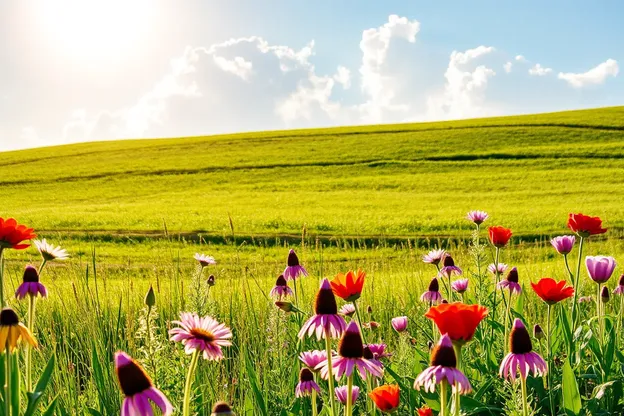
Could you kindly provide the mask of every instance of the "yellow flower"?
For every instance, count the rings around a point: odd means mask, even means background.
[[[17,346],[19,340],[21,339],[29,343],[31,346],[36,347],[37,343],[26,326],[19,322],[19,318],[13,309],[6,307],[0,313],[0,351],[5,351],[8,347],[12,353]]]

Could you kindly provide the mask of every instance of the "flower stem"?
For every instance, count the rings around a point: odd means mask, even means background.
[[[577,318],[578,288],[580,280],[580,273],[583,247],[584,243],[584,237],[581,236],[580,239],[579,250],[577,262],[577,267],[575,279],[574,284],[574,295],[572,307],[572,331],[574,332],[576,328],[577,322]]]
[[[336,416],[334,394],[335,396],[332,362],[332,353],[330,339],[331,333],[326,329],[325,334],[326,347],[328,366],[328,380],[329,390],[328,394],[330,403],[331,416]]]
[[[190,416],[191,414],[190,408],[191,396],[193,381],[199,358],[200,351],[196,350],[193,354],[186,378],[184,394],[183,405],[183,416]]]
[[[506,342],[507,338],[508,332],[508,327],[511,326],[511,320],[510,311],[511,307],[512,293],[510,289],[509,294],[509,298],[508,302],[506,306],[506,314],[504,322],[504,338],[503,338]],[[504,291],[502,295],[504,299]],[[509,325],[508,323],[509,320]]]
[[[601,285],[599,282],[598,286],[598,290],[596,298],[596,314],[598,326],[598,330],[599,344],[602,346],[604,339],[604,334],[602,318],[602,312],[601,291]]]
[[[11,415],[11,359],[12,359],[9,346],[7,345],[5,352],[5,391],[4,395],[5,407],[5,415]]]
[[[313,416],[317,416],[317,393],[315,389],[312,389],[311,403],[312,407],[312,414]],[[315,375],[314,378],[316,379]]]
[[[462,345],[458,343],[453,343],[453,347],[455,352],[456,358],[456,366],[458,370],[462,371],[462,366],[461,353]],[[455,389],[454,396],[454,416],[460,416],[460,409],[461,395],[459,389]]]
[[[351,374],[347,379],[347,390],[346,405],[345,416],[352,416],[352,400],[353,378],[353,374]]]
[[[32,348],[30,344],[26,343],[25,350],[25,369],[26,373],[25,378],[27,392],[32,392]],[[34,325],[35,313],[36,297],[32,295],[29,295],[29,304],[27,322],[27,327],[30,332],[34,334]]]
[[[621,325],[623,317],[622,314],[624,311],[624,294],[620,294],[620,304],[618,317],[617,321],[617,325],[616,336],[618,336],[619,337]],[[618,345],[620,344],[615,344]]]
[[[498,268],[500,252],[500,248],[496,246],[495,263],[494,261],[495,269],[495,273],[496,283],[494,289],[493,309],[492,318],[492,322],[496,322],[497,302],[497,289],[500,277],[500,274]],[[494,325],[492,325],[492,338],[494,338]]]
[[[0,307],[5,307],[4,290],[4,261],[3,252],[3,248],[0,244]]]
[[[447,383],[448,382],[444,381],[440,384],[440,408],[441,408],[439,416],[450,416],[448,415],[447,404]]]
[[[554,405],[552,391],[553,391],[552,378],[553,365],[552,356],[551,333],[552,332],[551,323],[552,307],[549,303],[548,307],[547,318],[547,346],[548,366],[547,373],[548,381],[548,385],[549,403],[551,412],[554,416]]]
[[[573,284],[574,284],[574,275],[569,267],[568,256],[567,254],[564,254],[564,262],[568,273],[570,278],[570,283]]]
[[[522,398],[523,408],[523,416],[529,416],[528,404],[527,391],[526,378],[522,377],[520,377],[521,383]]]
[[[353,301],[355,312],[360,329],[361,334],[364,345],[368,345],[366,341],[365,335],[364,332],[364,328],[363,328],[361,319],[358,306],[357,305],[357,301]]]

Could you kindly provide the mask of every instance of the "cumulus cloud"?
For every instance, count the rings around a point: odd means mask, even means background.
[[[516,61],[521,62],[527,62],[526,58],[522,55],[517,55],[515,58]]]
[[[349,69],[343,66],[338,66],[337,71],[333,78],[337,82],[345,89],[349,89],[351,85],[351,73]]]
[[[509,61],[504,64],[503,67],[506,73],[510,73],[512,69],[512,62]]]
[[[542,66],[538,63],[536,63],[533,67],[528,70],[528,74],[535,76],[544,76],[552,72],[551,68],[544,67]]]
[[[213,58],[218,67],[222,69],[223,71],[231,73],[239,77],[244,80],[248,80],[252,72],[252,63],[239,56],[235,57],[231,60],[229,60],[220,56],[213,55]]]
[[[572,86],[576,88],[580,88],[591,85],[603,84],[609,76],[616,77],[619,72],[619,67],[617,61],[613,59],[608,59],[608,60],[600,64],[584,73],[559,73],[557,78],[567,81]]]

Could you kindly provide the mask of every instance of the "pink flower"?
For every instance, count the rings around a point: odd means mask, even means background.
[[[202,268],[209,266],[207,265],[212,265],[216,264],[214,257],[203,254],[197,253],[194,255],[194,259],[199,262]]]
[[[301,276],[308,276],[308,272],[304,267],[300,265],[299,260],[294,250],[290,249],[287,261],[287,266],[283,272],[283,276],[288,280],[294,280]]]
[[[392,318],[391,323],[393,328],[398,332],[404,332],[406,329],[408,324],[408,320],[407,316],[402,316],[398,317]]]
[[[450,277],[453,275],[462,275],[462,270],[456,266],[453,259],[451,255],[448,254],[444,257],[443,264],[444,267],[440,270],[438,277]]]
[[[575,243],[575,236],[565,235],[563,236],[554,237],[551,241],[552,246],[556,249],[557,252],[563,255],[566,255],[570,253]]]
[[[285,297],[293,295],[293,291],[289,288],[286,280],[282,274],[277,279],[275,285],[270,292],[270,296],[279,300]]]
[[[321,393],[320,389],[318,385],[314,380],[314,376],[312,372],[307,368],[303,368],[300,372],[299,382],[296,387],[295,392],[296,397],[300,397],[307,396],[311,395],[314,390],[319,394]]]
[[[604,256],[586,256],[586,265],[588,273],[593,281],[600,284],[604,283],[609,280],[615,268],[616,264],[614,257]]]
[[[452,282],[451,285],[452,289],[458,293],[463,293],[467,291],[469,282],[467,278],[463,278],[465,279],[459,279]]]
[[[422,294],[420,298],[421,301],[426,302],[433,304],[437,304],[442,301],[442,297],[439,291],[439,284],[438,279],[434,277],[431,281],[427,291]]]
[[[305,366],[314,371],[316,367],[321,363],[327,360],[327,352],[324,350],[313,350],[311,351],[307,351],[300,354],[299,358]]]
[[[15,295],[19,300],[24,299],[28,295],[34,297],[40,296],[44,298],[47,297],[47,290],[45,286],[39,281],[39,276],[37,271],[32,265],[27,265],[24,272],[23,277],[23,281],[20,285],[16,291]]]
[[[518,282],[519,280],[517,269],[515,266],[509,272],[506,277],[506,278],[500,281],[497,286],[499,289],[503,289],[507,288],[511,294],[516,293],[520,293],[522,289]]]
[[[414,384],[414,388],[418,390],[423,386],[425,391],[432,392],[435,390],[435,385],[446,381],[452,388],[453,392],[457,391],[461,394],[467,394],[473,390],[468,379],[460,370],[456,368],[457,363],[455,353],[452,342],[448,334],[443,334],[438,343],[431,353],[431,365],[418,375]]]
[[[338,400],[344,405],[346,405],[347,399],[347,386],[341,386],[335,388],[335,394]],[[359,395],[360,390],[358,386],[352,386],[352,398],[351,402],[352,404],[356,402]]]
[[[445,250],[441,249],[436,249],[429,251],[429,253],[423,256],[423,262],[430,264],[437,265],[443,260],[446,255],[447,254]]]
[[[355,314],[355,308],[354,304],[350,303],[347,303],[341,307],[339,313],[345,316],[351,317],[351,316]]]
[[[619,279],[618,286],[613,290],[613,294],[622,295],[624,294],[624,274],[622,274]]]
[[[315,301],[315,314],[304,323],[298,335],[302,340],[306,335],[310,337],[314,334],[316,334],[317,341],[328,336],[334,338],[339,338],[344,331],[346,324],[342,316],[338,315],[338,310],[335,297],[328,279],[323,279]]]
[[[504,273],[507,269],[508,268],[507,264],[503,263],[498,263],[498,274],[500,275]],[[497,269],[496,265],[492,263],[487,267],[488,271],[493,274],[496,274],[497,270]]]
[[[180,321],[171,321],[175,324],[180,326],[169,331],[171,341],[180,342],[185,346],[185,352],[190,355],[196,351],[202,352],[204,359],[217,361],[223,359],[222,347],[231,345],[230,338],[232,338],[232,333],[228,327],[209,316],[204,317],[200,317],[195,313],[182,312]]]
[[[520,319],[516,318],[510,335],[510,348],[511,350],[503,360],[500,367],[499,375],[514,382],[519,372],[522,379],[526,379],[529,372],[533,372],[534,377],[545,375],[547,371],[547,366],[543,358],[538,354],[532,351],[532,345],[531,338],[526,328]]]
[[[474,210],[467,213],[466,219],[473,222],[474,224],[478,225],[482,224],[485,220],[487,220],[489,216],[485,211],[478,210]]]

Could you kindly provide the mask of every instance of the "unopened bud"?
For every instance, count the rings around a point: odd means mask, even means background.
[[[277,301],[273,304],[275,304],[275,306],[282,310],[286,312],[301,312],[297,307],[290,302],[284,301]]]
[[[152,308],[156,304],[156,300],[154,291],[152,286],[150,284],[150,287],[145,297],[144,302],[147,307],[148,305],[148,308]]]
[[[230,406],[225,402],[217,402],[214,406],[212,410],[211,416],[235,416],[235,414],[232,410]]]
[[[207,281],[208,286],[214,286],[215,284],[215,276],[211,274],[208,278]]]
[[[369,305],[367,308],[367,310],[368,314],[372,314],[373,311],[372,306]]]
[[[609,289],[605,286],[603,286],[601,293],[601,299],[603,303],[605,303],[609,302],[610,298],[610,294]]]
[[[539,324],[535,324],[533,328],[533,337],[539,340],[543,339],[545,335],[540,325]]]

